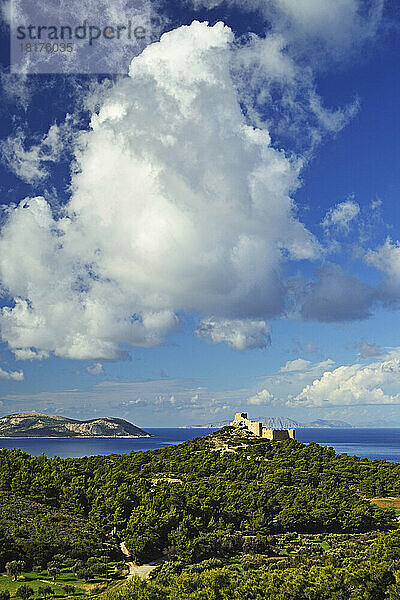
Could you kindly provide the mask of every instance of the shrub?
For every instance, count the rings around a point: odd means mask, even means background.
[[[23,600],[28,600],[32,595],[33,597],[34,592],[33,588],[26,584],[23,584],[18,588],[15,595]]]

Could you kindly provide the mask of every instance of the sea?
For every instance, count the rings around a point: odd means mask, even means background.
[[[18,448],[32,455],[39,455],[43,453],[49,457],[57,456],[61,458],[80,457],[97,455],[120,454],[126,454],[136,451],[153,450],[171,445],[175,445],[191,439],[213,433],[215,429],[146,428],[152,437],[132,438],[11,438],[0,439],[0,448]],[[323,446],[331,447],[338,453],[344,453],[370,459],[381,459],[394,462],[400,462],[400,428],[387,428],[371,429],[363,428],[317,429],[305,428],[296,430],[296,439],[303,443],[315,442]]]

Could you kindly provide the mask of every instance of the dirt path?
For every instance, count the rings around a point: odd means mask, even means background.
[[[135,575],[139,576],[142,580],[148,578],[149,574],[160,565],[162,561],[153,561],[147,564],[141,565],[136,565],[136,563],[130,560],[125,560],[126,563],[129,569],[129,573],[126,579],[131,579]],[[120,542],[120,548],[123,554],[129,559],[130,555],[126,547],[125,542]]]

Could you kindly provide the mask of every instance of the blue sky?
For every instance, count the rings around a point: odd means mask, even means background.
[[[221,2],[154,3],[153,40],[140,56],[127,56],[125,75],[40,74],[10,75],[6,4],[4,8],[1,131],[0,305],[0,388],[1,414],[35,410],[83,418],[105,415],[124,417],[142,426],[200,423],[223,420],[242,408],[254,416],[287,416],[305,422],[318,418],[341,419],[353,424],[400,426],[400,347],[397,322],[400,293],[399,181],[400,100],[398,11],[394,2],[260,0]]]

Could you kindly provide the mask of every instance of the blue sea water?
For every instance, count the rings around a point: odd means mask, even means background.
[[[297,440],[304,443],[315,442],[323,446],[333,447],[336,452],[340,454],[344,453],[370,459],[370,460],[379,459],[395,462],[400,462],[400,428],[378,428],[374,429],[370,428],[332,429],[304,429],[296,429],[296,436]]]
[[[96,455],[104,455],[113,453],[124,454],[134,451],[145,450],[151,450],[175,444],[212,433],[212,429],[146,428],[153,437],[145,438],[82,438],[78,439],[56,438],[13,438],[0,440],[0,448],[18,448],[32,455],[38,455],[44,452],[48,457],[58,456],[62,458]],[[297,440],[304,443],[316,442],[321,445],[333,447],[337,453],[345,453],[371,459],[382,459],[395,462],[400,462],[400,429],[296,429],[296,436]]]
[[[150,433],[152,437],[130,438],[25,438],[14,438],[0,439],[0,448],[19,448],[25,452],[36,456],[43,453],[49,457],[58,456],[62,458],[92,456],[90,455],[126,454],[132,451],[152,450],[181,443],[188,440],[213,433],[215,429],[190,429],[168,428],[146,428],[146,432]]]

